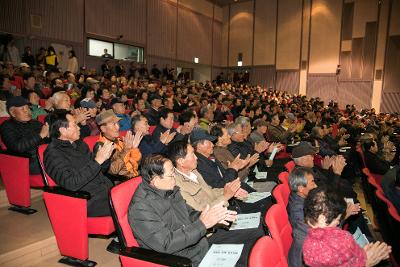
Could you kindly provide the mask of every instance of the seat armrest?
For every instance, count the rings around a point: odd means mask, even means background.
[[[71,197],[85,199],[89,200],[91,197],[90,193],[89,193],[85,191],[73,191],[62,188],[58,186],[54,187],[45,187],[44,190],[45,192],[63,195]]]
[[[19,153],[8,150],[4,150],[0,152],[0,154],[3,154],[11,156],[26,158],[30,159],[31,157],[32,159],[32,155],[28,153]]]
[[[157,264],[169,266],[180,267],[188,267],[193,265],[190,259],[184,257],[163,253],[156,252],[156,251],[138,247],[128,247],[120,250],[120,254],[124,256],[150,262]]]

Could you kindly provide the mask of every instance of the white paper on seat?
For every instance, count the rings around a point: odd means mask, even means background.
[[[243,201],[246,203],[254,203],[260,200],[268,197],[271,196],[271,192],[251,192],[250,194],[249,192],[247,199]]]
[[[244,244],[213,244],[210,248],[198,267],[234,267],[239,259],[241,255],[243,248]]]
[[[263,172],[259,171],[257,165],[254,170],[255,174],[255,178],[258,179],[266,179],[267,177],[267,172]]]
[[[355,232],[354,231],[353,237],[357,244],[362,248],[369,243],[368,239],[366,238],[365,234],[363,234],[359,228],[358,226]]]
[[[260,223],[260,219],[261,213],[259,212],[255,213],[241,214],[238,214],[236,219],[232,224],[229,230],[236,230],[247,229],[256,228],[258,227]]]

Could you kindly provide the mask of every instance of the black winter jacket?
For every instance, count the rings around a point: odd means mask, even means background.
[[[205,236],[206,232],[205,226],[199,219],[200,212],[196,211],[187,205],[179,191],[178,187],[168,191],[160,190],[152,187],[144,180],[138,187],[129,205],[128,218],[129,223],[140,246],[145,248],[154,250],[159,252],[172,254],[182,256],[191,259],[194,266],[197,266],[208,251],[208,242]]]
[[[38,120],[32,120],[28,122],[20,122],[15,120],[11,118],[11,119],[4,122],[1,126],[0,132],[2,141],[10,152],[28,154],[31,156],[30,161],[30,174],[40,174],[40,169],[39,164],[36,153],[38,146],[43,143],[43,139],[41,138],[39,134],[43,125]]]
[[[74,142],[64,141],[54,138],[47,148],[44,153],[44,165],[48,174],[59,186],[72,191],[85,191],[90,193],[91,197],[88,201],[88,216],[106,216],[110,215],[108,199],[108,193],[113,184],[110,180],[103,175],[101,171],[101,167],[92,157],[87,144],[80,140]]]

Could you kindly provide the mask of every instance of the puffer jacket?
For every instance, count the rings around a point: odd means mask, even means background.
[[[205,236],[206,229],[203,223],[199,220],[200,212],[196,211],[186,204],[179,191],[178,187],[168,191],[159,190],[151,186],[144,180],[138,187],[129,205],[128,218],[129,223],[140,246],[145,248],[154,250],[159,252],[172,254],[182,256],[191,259],[194,266],[197,266],[208,251],[208,242]]]
[[[91,197],[88,201],[88,216],[105,216],[110,215],[108,196],[109,189],[113,186],[112,182],[101,173],[101,166],[92,158],[87,144],[80,140],[74,142],[64,141],[57,139],[53,139],[52,141],[44,152],[44,163],[46,171],[49,175],[59,186],[72,191],[85,191],[90,193]]]
[[[41,144],[45,142],[39,135],[43,124],[36,120],[31,120],[28,122],[21,122],[11,119],[6,121],[2,124],[0,129],[2,142],[6,145],[7,149],[12,152],[19,153],[29,154],[31,157],[29,163],[30,170],[30,174],[40,174],[40,169],[39,164],[36,153],[37,147]]]

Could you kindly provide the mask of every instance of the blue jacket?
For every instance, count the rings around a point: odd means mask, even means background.
[[[131,120],[129,115],[125,114],[116,114],[117,117],[121,118],[120,122],[119,120],[120,131],[124,131],[131,130]]]

